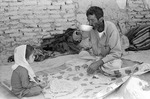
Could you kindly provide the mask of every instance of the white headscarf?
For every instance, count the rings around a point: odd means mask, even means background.
[[[27,61],[25,57],[26,53],[26,45],[21,45],[17,47],[16,46],[14,53],[14,57],[15,63],[12,67],[12,70],[14,70],[19,66],[21,66],[27,69],[28,70],[28,74],[30,78],[30,80],[36,82],[34,78],[35,76],[36,78],[34,71],[33,70]]]

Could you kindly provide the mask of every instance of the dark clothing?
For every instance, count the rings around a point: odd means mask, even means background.
[[[74,41],[73,38],[73,34],[76,30],[77,32],[77,29],[68,28],[65,32],[66,33],[60,34],[55,35],[53,38],[47,38],[43,39],[43,42],[41,42],[41,47],[43,50],[50,51],[54,51],[62,53],[69,52],[71,52],[77,54],[80,52],[80,47],[78,46],[81,41]]]
[[[17,96],[20,98],[25,96],[26,97],[34,96],[40,94],[42,91],[41,87],[34,82],[30,81],[30,78],[29,78],[27,69],[21,66],[19,66],[13,71],[11,79],[12,92]]]

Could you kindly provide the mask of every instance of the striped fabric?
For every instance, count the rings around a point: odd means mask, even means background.
[[[130,45],[129,48],[126,49],[126,51],[135,51],[142,50],[146,50],[150,49],[150,25],[142,25],[144,26],[139,26],[130,30],[126,35],[128,37]]]

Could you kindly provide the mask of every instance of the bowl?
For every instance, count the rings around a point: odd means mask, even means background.
[[[80,25],[79,29],[83,31],[90,31],[93,27],[89,25]]]

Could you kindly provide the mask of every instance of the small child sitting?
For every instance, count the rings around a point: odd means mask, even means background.
[[[39,82],[34,73],[34,72],[29,64],[33,62],[35,57],[34,56],[34,48],[32,46],[28,45],[21,45],[17,47],[16,48],[14,52],[14,57],[15,63],[12,67],[13,72],[11,77],[11,81],[12,91],[19,99],[23,97],[29,97],[38,95],[42,93],[42,89],[43,85],[39,83]]]

